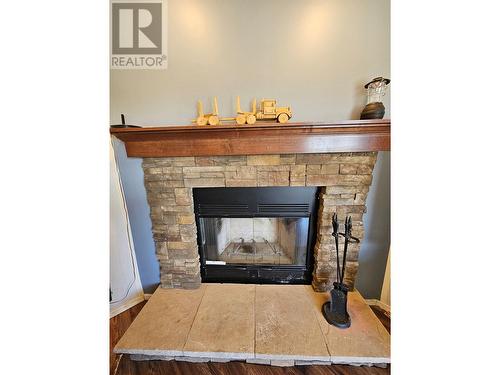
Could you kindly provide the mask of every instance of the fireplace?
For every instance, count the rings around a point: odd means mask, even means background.
[[[311,284],[314,263],[312,249],[315,241],[318,188],[314,187],[239,187],[234,188],[194,188],[193,193],[197,230],[198,247],[200,255],[201,277],[203,282],[272,283],[277,284]]]
[[[198,288],[202,281],[212,282],[309,283],[317,290],[328,290],[334,282],[336,262],[333,249],[331,219],[334,212],[341,218],[351,215],[353,222],[353,236],[363,238],[362,216],[366,208],[365,204],[377,154],[373,152],[357,153],[336,153],[193,157],[143,158],[143,169],[157,255],[160,265],[161,287],[186,288]],[[352,290],[358,266],[359,244],[353,244],[349,249],[346,265],[345,282]],[[264,236],[262,227],[275,227]],[[276,192],[272,194],[254,194],[259,191]],[[307,240],[305,234],[304,227],[308,227]],[[300,245],[307,241],[306,250]],[[281,241],[275,240],[281,234]]]
[[[332,216],[335,212],[341,219],[351,215],[353,222],[353,236],[363,239],[363,215],[378,150],[390,150],[390,120],[363,120],[334,123],[258,124],[251,126],[222,125],[214,127],[186,126],[152,127],[133,129],[111,129],[112,133],[125,142],[128,157],[143,157],[144,181],[150,212],[156,255],[159,262],[161,288],[199,289],[202,279],[207,281],[213,268],[225,269],[226,280],[242,280],[242,275],[229,276],[230,270],[239,267],[247,274],[243,277],[277,280],[265,275],[266,270],[273,270],[275,276],[283,270],[290,277],[286,267],[303,268],[297,282],[309,281],[316,291],[330,290],[335,280],[336,260],[332,235]],[[239,217],[224,215],[203,216],[194,204],[193,193],[212,188],[313,188],[319,193],[313,215],[278,215],[254,211]],[[358,257],[361,244],[352,244],[347,255],[344,283],[353,289],[358,267]],[[231,238],[216,249],[222,253],[214,257],[214,237],[219,227],[231,227],[233,223],[234,227],[251,226],[252,230]],[[212,248],[204,256],[197,230],[201,224],[205,226],[205,240]],[[309,227],[305,263],[300,245],[304,240],[302,228]],[[264,225],[279,228],[263,237],[259,228]],[[288,241],[272,241],[279,233],[288,237]],[[235,219],[247,219],[245,224]]]

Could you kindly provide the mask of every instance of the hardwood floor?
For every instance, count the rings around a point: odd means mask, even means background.
[[[384,326],[389,333],[391,333],[390,313],[377,306],[370,306],[372,310]]]
[[[147,301],[144,301],[114,317],[110,319],[110,373],[114,374],[120,356],[113,353],[113,349],[138,314]]]
[[[384,369],[375,367],[360,367],[339,365],[323,366],[312,366],[276,367],[248,364],[244,362],[214,363],[195,363],[172,361],[132,361],[128,355],[116,355],[112,352],[113,348],[146,303],[145,301],[110,319],[110,375],[222,375],[346,375],[385,375],[390,374],[390,366]],[[370,306],[385,327],[390,333],[390,316],[377,306]]]
[[[385,369],[372,367],[359,367],[338,365],[324,366],[313,366],[273,367],[269,366],[248,364],[244,362],[212,363],[194,363],[171,361],[133,361],[124,355],[120,362],[116,374],[151,375],[149,374],[188,375],[375,375],[390,374],[390,368]]]

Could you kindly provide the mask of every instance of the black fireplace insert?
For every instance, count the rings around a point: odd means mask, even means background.
[[[237,187],[233,188],[194,188],[193,193],[200,254],[202,282],[262,283],[267,284],[310,284],[312,279],[313,259],[313,250],[316,234],[316,220],[318,187]]]

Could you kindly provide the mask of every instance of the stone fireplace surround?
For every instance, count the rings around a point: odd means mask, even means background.
[[[361,239],[364,233],[362,217],[367,208],[365,204],[378,152],[372,152],[354,152],[306,154],[286,154],[166,157],[145,157],[142,164],[156,250],[156,255],[160,264],[161,286],[165,288],[179,288],[190,289],[197,288],[201,285],[200,267],[192,192],[193,187],[248,187],[281,186],[317,186],[321,188],[319,207],[317,216],[318,220],[317,236],[314,252],[313,288],[317,291],[325,291],[330,289],[335,279],[336,260],[333,242],[331,219],[335,211],[342,221],[348,214],[353,218],[353,235]],[[353,290],[358,265],[358,256],[361,244],[350,244],[347,260],[345,283]]]

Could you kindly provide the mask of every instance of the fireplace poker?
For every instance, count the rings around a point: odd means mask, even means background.
[[[342,285],[345,273],[346,259],[348,244],[351,236],[351,232],[352,226],[351,217],[347,217],[346,216],[345,221],[344,246],[342,262],[342,266],[340,282]]]
[[[345,243],[344,241],[344,243],[343,262],[341,274],[341,278],[340,283],[343,284],[343,281],[345,272],[347,253],[347,248],[349,243],[358,243],[361,241],[357,238],[352,236],[352,219],[350,215],[347,219],[346,217],[345,226],[345,233],[340,233],[340,235],[344,236]]]
[[[340,262],[339,257],[338,230],[339,226],[338,222],[338,218],[336,213],[333,214],[332,221],[333,231],[332,235],[333,235],[335,239],[336,259],[337,263],[336,264],[337,278],[337,282],[340,282],[340,272],[339,264]]]

